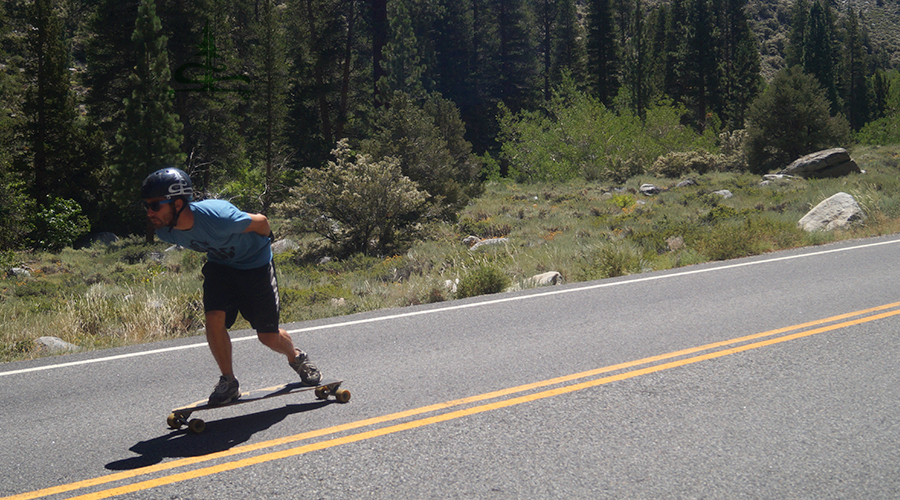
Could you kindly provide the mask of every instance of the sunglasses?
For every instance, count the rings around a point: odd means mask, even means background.
[[[163,204],[171,203],[175,200],[171,199],[156,201],[150,202],[142,201],[141,203],[144,209],[152,211],[157,212],[161,210]]]

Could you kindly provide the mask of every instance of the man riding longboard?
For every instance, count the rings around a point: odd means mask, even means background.
[[[290,367],[298,373],[303,384],[314,386],[321,380],[321,374],[305,352],[295,347],[287,331],[279,327],[280,315],[276,275],[271,247],[272,233],[267,216],[260,214],[243,212],[229,202],[222,200],[193,201],[193,187],[189,176],[180,169],[169,167],[152,172],[142,183],[141,196],[148,220],[161,240],[207,254],[207,262],[203,268],[203,297],[206,325],[206,335],[210,350],[222,374],[209,399],[210,406],[230,403],[240,395],[239,384],[234,375],[231,340],[228,331],[240,313],[256,331],[260,342],[286,357]]]

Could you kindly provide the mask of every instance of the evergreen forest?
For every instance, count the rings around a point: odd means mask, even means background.
[[[644,172],[675,177],[685,172],[665,160],[694,151],[706,168],[766,173],[816,149],[857,144],[900,144],[900,0],[849,2],[824,0],[305,0],[5,0],[0,5],[0,250],[67,247],[86,233],[143,234],[147,228],[136,196],[143,177],[167,164],[188,171],[200,196],[229,199],[244,210],[282,216],[320,234],[343,252],[388,255],[402,248],[423,220],[452,221],[488,180],[618,182]]]

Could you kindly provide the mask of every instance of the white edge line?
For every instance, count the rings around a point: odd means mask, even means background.
[[[502,298],[493,300],[398,314],[290,330],[287,333],[300,333],[365,324],[471,308],[487,306],[504,303],[578,292],[644,282],[666,279],[784,261],[818,256],[833,253],[864,249],[891,244],[900,243],[899,239],[894,240],[801,254],[719,266],[654,276],[642,277],[609,283],[602,283],[560,290],[555,290],[520,296]],[[67,367],[86,365],[96,363],[202,347],[207,347],[206,343],[194,344],[92,359],[3,372],[0,372],[0,377]],[[233,338],[232,343],[256,339],[254,334],[246,337]]]

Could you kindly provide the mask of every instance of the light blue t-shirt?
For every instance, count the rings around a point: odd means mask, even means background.
[[[201,252],[205,252],[209,261],[218,263],[239,269],[251,269],[267,265],[272,259],[270,239],[254,232],[244,233],[251,222],[250,216],[229,202],[222,200],[206,200],[190,203],[189,207],[194,217],[193,227],[187,230],[164,228],[157,229],[156,234],[161,240]]]

